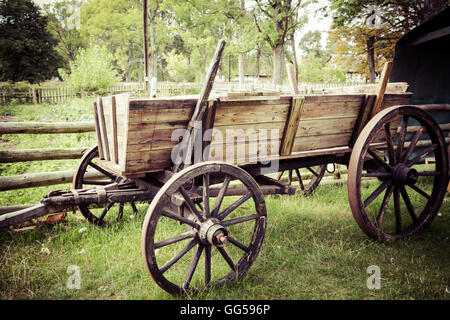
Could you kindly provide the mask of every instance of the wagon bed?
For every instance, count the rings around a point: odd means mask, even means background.
[[[240,165],[273,159],[279,160],[317,155],[345,153],[350,151],[359,133],[370,118],[376,95],[354,94],[337,95],[308,95],[220,97],[209,99],[205,116],[201,124],[204,133],[209,129],[213,129],[211,139],[206,139],[204,160],[223,160],[236,165]],[[170,168],[172,164],[171,153],[180,142],[177,135],[172,136],[175,130],[186,129],[194,111],[198,99],[178,97],[155,99],[130,99],[128,93],[99,99],[94,105],[96,129],[100,156],[100,165],[104,168],[124,177],[142,177],[147,173],[161,171]],[[407,105],[412,93],[385,94],[381,110],[396,105]],[[242,135],[227,135],[230,129]]]

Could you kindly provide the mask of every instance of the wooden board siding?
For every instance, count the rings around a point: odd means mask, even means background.
[[[279,153],[279,147],[290,109],[292,97],[270,97],[245,97],[248,99],[232,99],[228,98],[223,100],[219,99],[216,108],[215,113],[213,134],[209,148],[209,152],[205,152],[209,160],[216,160],[229,162],[235,164],[241,164],[253,162],[256,157]]]
[[[366,119],[371,106],[367,106],[365,117],[360,114],[361,107],[366,99],[365,94],[347,95],[277,96],[216,99],[209,100],[204,119],[203,130],[212,129],[213,134],[210,141],[203,141],[203,148],[208,147],[204,153],[208,160],[219,160],[239,164],[253,163],[258,157],[288,157],[338,147],[349,147],[356,127],[358,119]],[[136,177],[169,168],[172,164],[171,157],[173,149],[182,140],[182,136],[190,121],[197,102],[196,98],[146,99],[130,99],[126,93],[112,97],[101,98],[95,104],[96,127],[103,158],[101,165],[108,170],[124,177]],[[411,94],[385,94],[382,108],[400,104],[408,104]]]

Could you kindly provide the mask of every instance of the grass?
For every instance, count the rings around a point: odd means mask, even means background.
[[[212,288],[188,297],[194,299],[376,299],[449,299],[450,283],[450,254],[449,250],[450,196],[446,195],[439,214],[431,225],[421,234],[408,239],[391,243],[379,243],[368,239],[355,223],[349,206],[346,186],[323,184],[310,197],[294,196],[266,196],[268,223],[264,243],[257,259],[243,280],[217,288]],[[69,215],[64,222],[54,225],[43,225],[22,232],[0,231],[0,299],[177,299],[158,287],[148,274],[141,253],[140,243],[142,225],[148,204],[138,204],[139,214],[134,215],[130,206],[125,206],[124,220],[98,228],[82,219],[79,213]],[[43,105],[33,106],[1,107],[2,115],[21,120],[34,121],[48,119],[58,121],[70,120],[74,121],[90,119],[91,100],[85,99],[58,106]],[[78,161],[40,161],[35,163],[1,164],[1,176],[19,173],[73,169]],[[0,192],[0,206],[38,202],[44,194],[57,189],[69,189],[70,185],[55,186]],[[26,138],[22,135],[2,135],[1,149],[42,147],[47,145],[50,134]],[[89,146],[96,142],[92,134],[83,134],[79,140],[77,134],[67,135],[55,135],[51,143],[57,146]],[[368,290],[366,283],[369,276],[366,269],[372,265],[380,266],[381,274],[381,290]],[[71,275],[70,266],[78,266],[81,278],[81,289],[69,289],[66,284]],[[369,181],[366,189],[374,188]]]

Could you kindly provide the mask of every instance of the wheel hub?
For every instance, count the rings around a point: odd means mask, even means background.
[[[228,231],[220,224],[220,220],[215,218],[211,218],[201,223],[201,225],[198,234],[201,242],[205,244],[212,245],[219,247],[222,247],[227,242],[228,236]]]
[[[410,168],[403,164],[398,164],[394,169],[393,176],[393,180],[395,184],[407,185],[411,185],[415,184],[418,180],[418,173],[416,169]]]

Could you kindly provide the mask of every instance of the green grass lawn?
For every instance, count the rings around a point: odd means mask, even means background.
[[[220,288],[211,288],[189,297],[195,299],[449,299],[450,295],[450,196],[446,195],[440,212],[431,225],[420,235],[404,240],[391,243],[379,243],[368,239],[354,222],[349,205],[346,184],[322,184],[310,197],[294,196],[266,196],[268,223],[264,243],[258,257],[245,277],[240,282],[232,282]],[[0,299],[179,299],[168,294],[155,284],[146,269],[141,253],[141,230],[148,203],[138,204],[139,214],[134,215],[129,205],[125,206],[124,218],[121,222],[99,227],[90,224],[78,214],[69,214],[64,222],[54,225],[41,225],[33,229],[17,232],[0,230]],[[12,121],[78,121],[91,119],[91,100],[84,99],[57,106],[48,105],[32,106],[0,107],[1,115]],[[0,148],[31,148],[56,146],[61,147],[90,146],[96,143],[91,133],[63,135],[4,135],[0,137]],[[74,169],[78,161],[40,161],[32,163],[0,164],[1,176],[31,172],[41,172]],[[44,194],[57,189],[70,189],[70,184],[46,187],[0,192],[0,206],[38,202]],[[381,289],[367,289],[367,267],[377,265],[381,272]],[[80,273],[80,289],[69,289],[66,282],[72,278],[71,266],[77,266]]]

